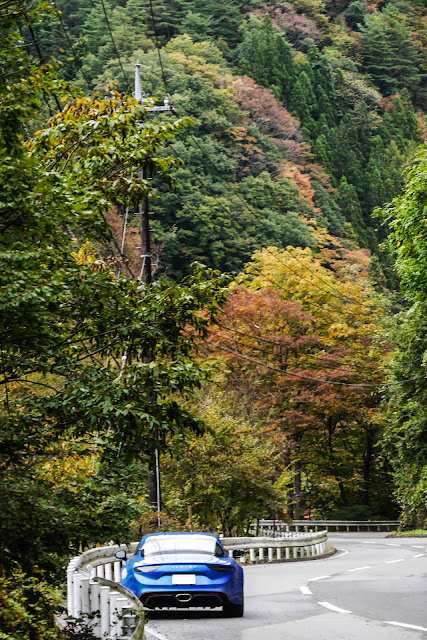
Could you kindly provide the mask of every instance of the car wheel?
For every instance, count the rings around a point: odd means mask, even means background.
[[[242,598],[242,603],[240,604],[229,603],[223,606],[223,613],[225,617],[243,617],[244,613],[244,602]]]

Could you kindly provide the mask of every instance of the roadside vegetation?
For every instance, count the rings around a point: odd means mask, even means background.
[[[61,638],[52,614],[62,597],[60,590],[68,558],[97,543],[129,541],[156,527],[159,514],[163,528],[215,530],[230,535],[246,532],[254,517],[297,518],[400,519],[406,535],[424,535],[427,518],[426,297],[425,218],[427,150],[424,142],[427,65],[426,11],[421,2],[226,1],[216,2],[152,0],[154,19],[145,2],[106,2],[107,16],[88,0],[27,5],[21,0],[6,0],[0,8],[0,630],[6,640]],[[150,202],[154,283],[142,285],[138,208],[146,196]],[[177,112],[153,115],[131,97],[135,60],[140,61],[143,90],[160,104],[169,93]],[[161,455],[163,511],[156,514],[148,500],[148,471],[156,447]]]

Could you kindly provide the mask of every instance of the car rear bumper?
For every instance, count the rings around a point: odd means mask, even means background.
[[[150,609],[161,608],[178,608],[201,607],[214,608],[224,606],[230,602],[226,594],[220,592],[202,591],[186,591],[182,589],[178,591],[157,592],[149,593],[144,593],[139,597],[145,607]]]

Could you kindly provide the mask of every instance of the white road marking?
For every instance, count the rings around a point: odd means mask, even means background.
[[[308,582],[309,583],[311,582],[320,580],[330,578],[329,574],[324,576],[320,576],[309,579]]]
[[[404,623],[400,623],[395,621],[384,621],[386,625],[387,624],[408,628],[417,630],[426,631],[427,631],[427,628],[426,628],[419,626]]]
[[[424,546],[422,545],[410,545],[414,548],[423,548],[424,550]]]
[[[377,544],[377,542],[375,541],[361,541],[362,544]]]
[[[400,544],[392,543],[386,543],[388,547],[389,546],[400,546]]]
[[[319,602],[317,603],[327,608],[339,613],[352,613],[351,611],[340,608],[333,605],[327,602]]]
[[[305,595],[311,595],[312,593],[308,586],[301,586],[300,589],[301,593]]]
[[[425,555],[422,553],[418,553],[420,554],[415,554],[417,555],[413,556],[415,558],[422,557]]]
[[[168,638],[163,634],[154,630],[147,626],[145,626],[145,632],[146,632],[153,636],[158,640],[169,640],[169,638]]]
[[[395,563],[404,561],[404,559],[395,559],[397,560],[387,561],[386,564],[388,564]]]
[[[357,567],[359,568],[348,569],[345,571],[352,572],[357,571],[365,569],[371,568],[371,565],[366,565],[368,566]]]
[[[329,561],[343,556],[344,555],[349,553],[349,551],[348,550],[344,550],[338,554],[339,555],[335,554],[331,556],[327,559],[329,563]]]

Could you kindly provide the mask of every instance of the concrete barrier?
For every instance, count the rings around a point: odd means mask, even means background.
[[[122,562],[116,559],[115,552],[124,549],[129,557],[135,554],[139,543],[135,542],[128,545],[115,545],[93,548],[70,560],[67,570],[67,603],[68,615],[73,618],[79,618],[87,616],[95,637],[102,638],[141,640],[144,636],[143,606],[137,597],[121,584],[120,570]],[[242,549],[246,551],[245,556],[240,559],[241,563],[249,562],[254,563],[265,562],[288,561],[313,558],[323,555],[326,549],[327,531],[309,533],[285,532],[277,536],[221,538],[222,543],[231,556],[234,549]]]

